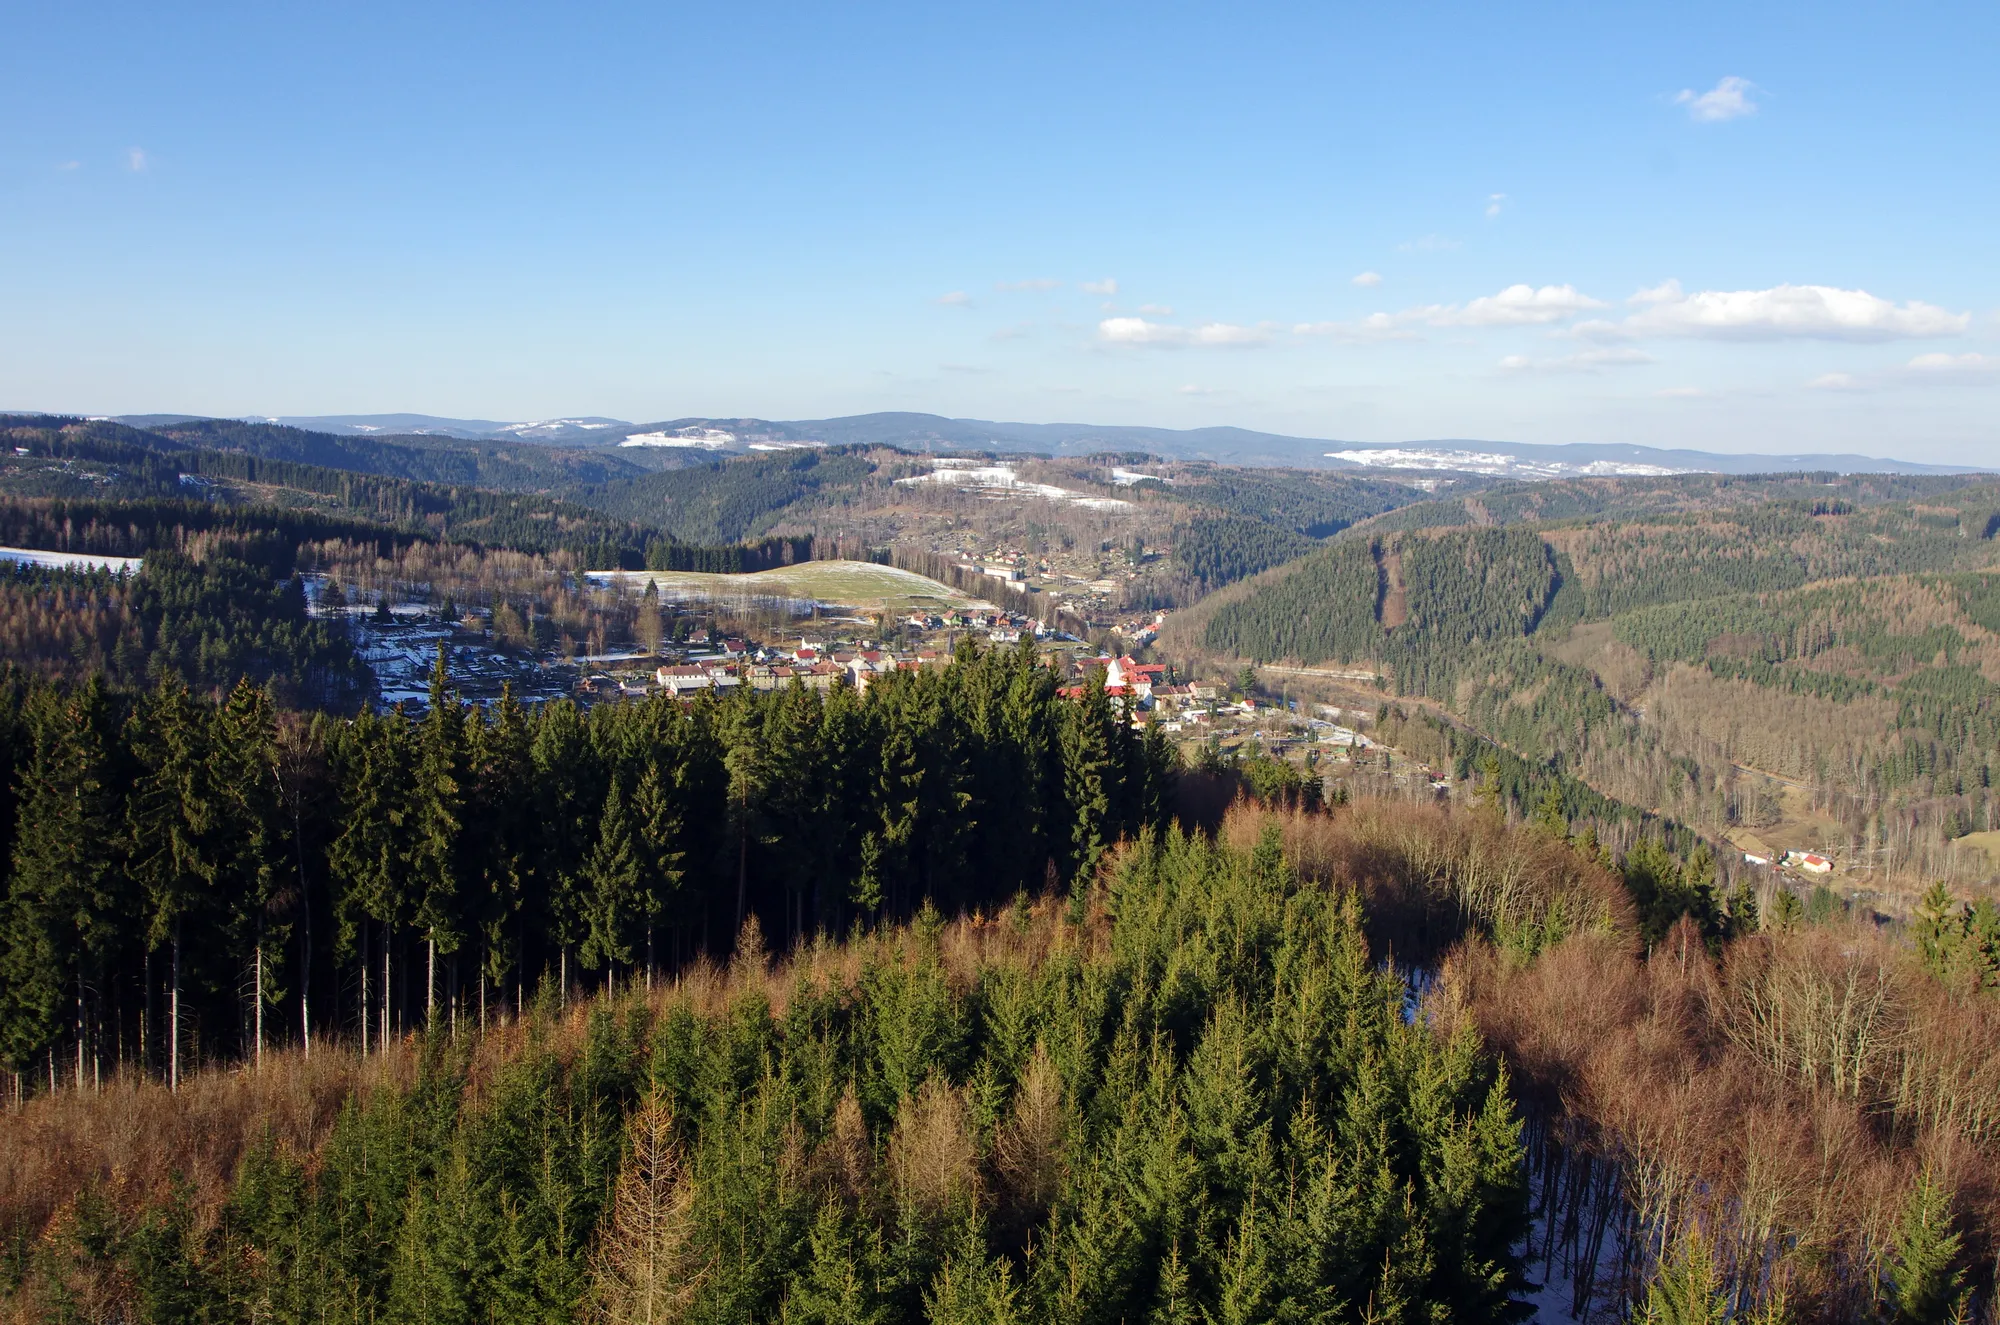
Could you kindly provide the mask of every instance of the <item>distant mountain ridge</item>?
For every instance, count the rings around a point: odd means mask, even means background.
[[[1995,471],[1985,466],[1934,464],[1847,453],[1734,454],[1604,443],[1540,444],[1467,439],[1432,439],[1375,445],[1220,427],[1185,430],[1127,425],[998,422],[911,412],[881,412],[815,420],[695,417],[643,423],[589,416],[518,422],[453,418],[412,413],[282,417],[256,420],[335,435],[378,437],[413,436],[527,442],[566,447],[666,448],[727,454],[803,445],[890,445],[918,451],[1025,450],[1072,456],[1104,451],[1144,451],[1176,459],[1259,466],[1470,473],[1525,479],[1702,472],[1733,474],[1805,471],[1849,473],[1941,474]],[[151,415],[117,419],[137,428],[193,421],[199,416]]]

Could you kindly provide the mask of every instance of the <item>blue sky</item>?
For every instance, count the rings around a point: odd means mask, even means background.
[[[2000,7],[1989,5],[1171,6],[842,6],[64,5],[21,2],[0,21],[0,406],[90,412],[310,413],[412,411],[494,418],[829,415],[895,408],[1014,420],[1245,426],[1374,443],[1428,437],[1627,442],[1734,450],[1833,449],[2000,464],[2000,78]]]

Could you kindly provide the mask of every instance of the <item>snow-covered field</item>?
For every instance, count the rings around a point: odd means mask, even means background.
[[[1534,479],[1603,476],[1659,477],[1690,471],[1637,462],[1596,461],[1585,464],[1535,460],[1504,453],[1425,448],[1373,448],[1324,453],[1327,457],[1372,467],[1463,472],[1492,476]]]
[[[61,569],[105,569],[115,572],[136,573],[141,567],[143,558],[12,548],[0,548],[0,562],[36,565]]]
[[[732,446],[737,440],[735,435],[719,429],[698,429],[672,433],[657,431],[629,435],[619,442],[619,446],[629,448],[640,447],[721,450]]]
[[[1129,507],[1131,503],[1122,499],[1086,495],[1053,485],[1034,483],[1021,479],[1013,465],[991,464],[967,460],[944,459],[936,462],[939,467],[927,474],[896,480],[897,484],[911,486],[929,484],[969,488],[997,497],[1034,497],[1096,509],[1116,509]]]
[[[696,601],[757,599],[790,602],[807,611],[813,606],[851,608],[864,611],[905,610],[915,607],[971,606],[980,601],[916,573],[868,562],[823,560],[748,574],[724,574],[664,571],[598,571],[586,573],[590,583],[622,586],[634,593],[643,593],[649,580],[657,584],[660,594],[671,601]]]

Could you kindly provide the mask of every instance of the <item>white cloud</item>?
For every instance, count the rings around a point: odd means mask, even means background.
[[[1749,94],[1758,88],[1753,82],[1738,76],[1724,76],[1710,91],[1699,93],[1685,88],[1674,97],[1674,104],[1687,106],[1691,118],[1699,122],[1722,122],[1754,114],[1758,107]]]
[[[1024,280],[996,282],[994,289],[998,291],[1046,291],[1058,288],[1063,283],[1052,278],[1032,278]]]
[[[1378,287],[1384,280],[1380,273],[1371,270],[1362,272],[1351,278],[1351,283],[1356,286],[1366,288]]]
[[[1376,313],[1355,322],[1332,321],[1295,324],[1294,333],[1357,341],[1375,341],[1414,338],[1411,326],[1424,325],[1442,328],[1467,328],[1543,325],[1607,306],[1567,285],[1535,287],[1519,283],[1491,295],[1476,298],[1465,304],[1433,304],[1406,309],[1395,313]]]
[[[1631,301],[1642,309],[1620,322],[1596,321],[1579,324],[1574,330],[1583,336],[1679,336],[1737,340],[1775,340],[1799,338],[1863,341],[1951,336],[1965,332],[1971,317],[1919,301],[1908,301],[1900,305],[1863,291],[1813,285],[1781,285],[1764,290],[1683,292],[1675,280],[1637,293]]]
[[[134,172],[144,172],[148,167],[149,161],[147,153],[141,148],[134,147],[127,150],[126,159],[128,169]]]
[[[1648,365],[1657,361],[1651,356],[1633,349],[1613,347],[1589,350],[1554,359],[1536,360],[1520,355],[1509,355],[1499,360],[1498,367],[1510,373],[1595,373],[1605,368]]]
[[[1085,293],[1102,296],[1116,296],[1119,288],[1117,280],[1110,278],[1099,281],[1081,283],[1081,288]]]
[[[960,290],[949,292],[938,297],[935,302],[941,305],[949,307],[966,307],[972,304],[972,298],[967,292]]]
[[[1173,346],[1247,346],[1264,344],[1270,339],[1267,329],[1216,322],[1190,327],[1155,322],[1139,317],[1124,316],[1104,319],[1098,325],[1099,338],[1108,343],[1134,345]]]
[[[1534,287],[1517,283],[1494,295],[1477,298],[1462,307],[1445,306],[1424,310],[1424,320],[1435,326],[1503,326],[1544,324],[1557,321],[1580,312],[1606,307],[1602,302],[1582,294],[1571,285]]]
[[[1507,198],[1506,193],[1494,193],[1489,195],[1485,210],[1485,214],[1489,219],[1498,216],[1502,211]]]
[[[1948,378],[1960,380],[1989,380],[2000,381],[2000,356],[1969,352],[1956,355],[1944,353],[1928,353],[1914,357],[1904,367],[1909,374],[1926,378]]]
[[[1158,304],[1142,304],[1139,309],[1139,313],[1150,316],[1172,316],[1175,310],[1170,306]]]
[[[1897,388],[1963,384],[1975,385],[2000,384],[2000,356],[1972,352],[1957,354],[1936,352],[1917,355],[1898,367],[1871,373],[1828,372],[1806,383],[1809,389],[1828,391],[1863,392]]]

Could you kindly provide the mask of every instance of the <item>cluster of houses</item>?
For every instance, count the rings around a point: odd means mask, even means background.
[[[1790,850],[1777,855],[1777,863],[1781,867],[1812,875],[1825,875],[1832,872],[1834,865],[1831,859],[1818,853]],[[1773,863],[1772,856],[1763,852],[1745,851],[1742,857],[1747,864],[1767,867]]]
[[[760,690],[782,689],[796,683],[822,691],[845,685],[864,692],[876,678],[895,672],[947,666],[954,660],[950,649],[889,650],[854,644],[820,645],[802,639],[794,646],[758,647],[740,639],[689,640],[699,651],[682,662],[658,666],[652,677],[653,686],[676,695],[746,686]],[[1102,673],[1107,695],[1130,703],[1135,715],[1204,713],[1221,698],[1218,687],[1180,682],[1166,663],[1142,663],[1130,656],[1094,656],[1084,652],[1051,654],[1064,671],[1066,683],[1059,692],[1070,697],[1081,696],[1094,675]],[[990,632],[1023,632],[1033,629],[1035,622],[984,626]],[[931,630],[951,627],[928,617],[920,624]],[[978,629],[984,624],[970,619],[965,628]]]

